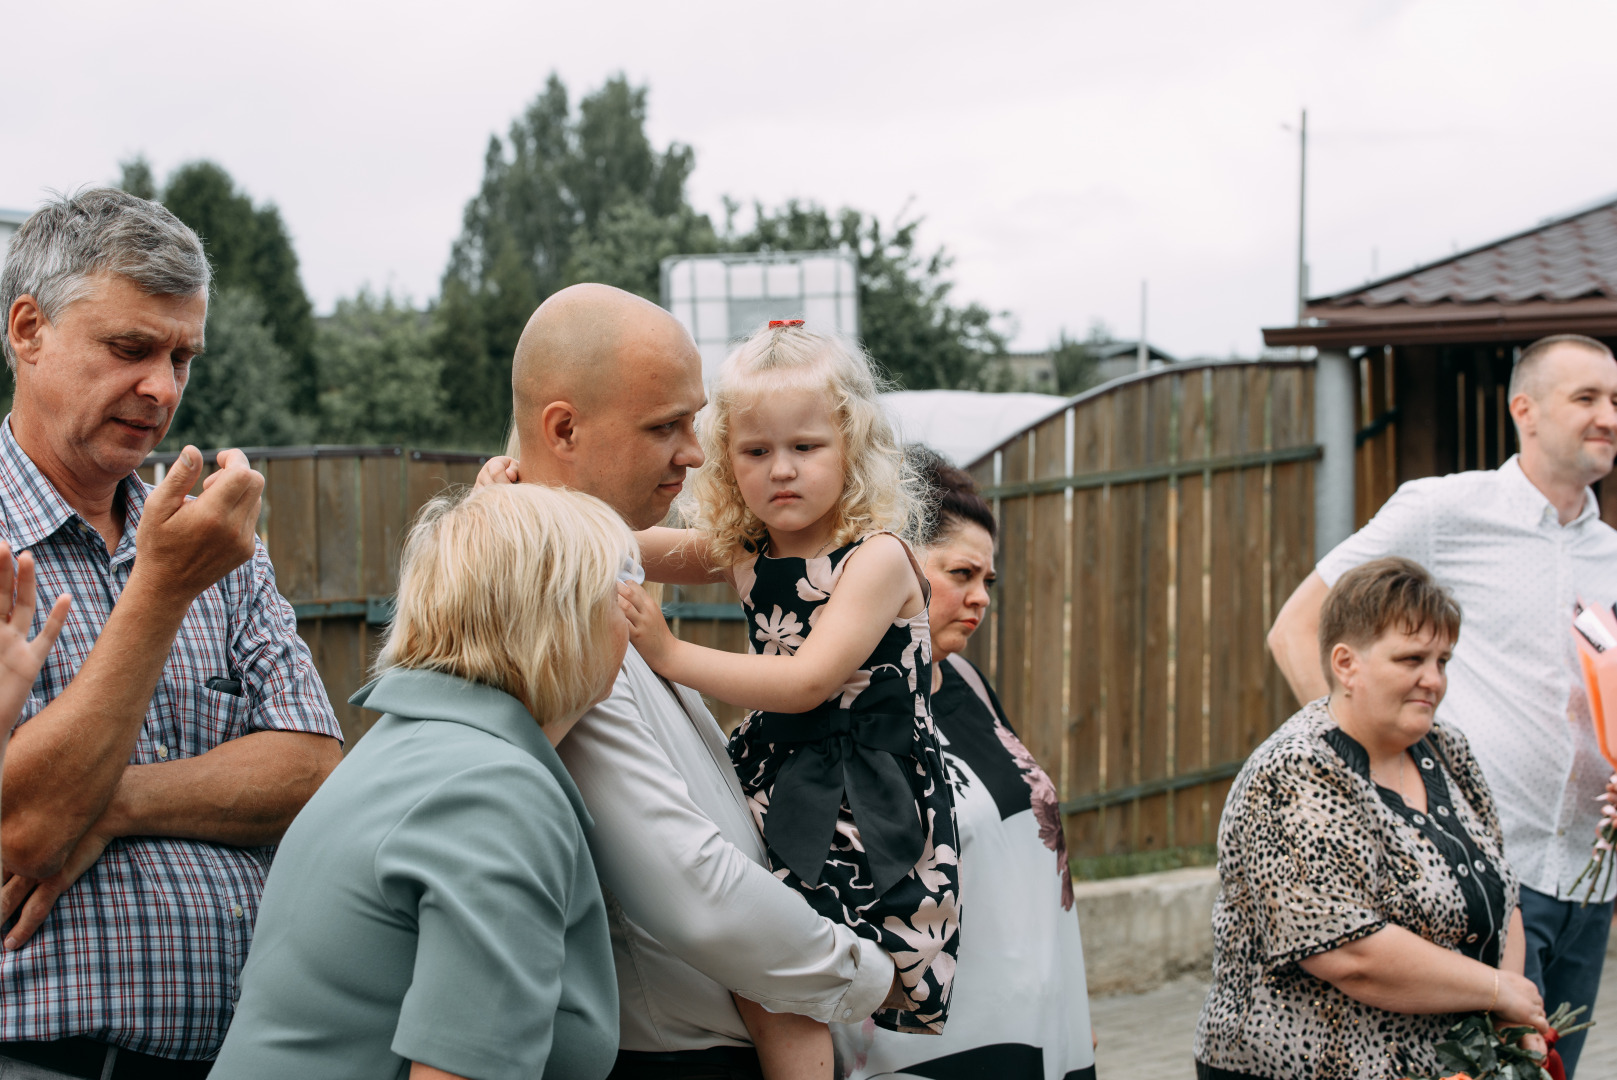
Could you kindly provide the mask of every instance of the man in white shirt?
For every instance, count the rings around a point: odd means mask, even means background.
[[[1526,974],[1538,984],[1548,1008],[1565,1001],[1593,1008],[1612,918],[1612,887],[1581,907],[1587,883],[1571,888],[1588,859],[1600,820],[1597,801],[1613,769],[1600,755],[1570,628],[1575,601],[1610,607],[1617,598],[1617,532],[1602,521],[1590,485],[1610,473],[1617,448],[1617,364],[1605,344],[1579,335],[1556,335],[1524,349],[1512,373],[1508,400],[1521,451],[1495,471],[1475,471],[1407,482],[1364,528],[1330,552],[1287,601],[1267,638],[1272,652],[1300,702],[1326,694],[1317,637],[1319,610],[1330,587],[1346,570],[1378,557],[1398,555],[1420,562],[1461,603],[1463,626],[1449,669],[1449,689],[1437,715],[1466,735],[1490,785],[1504,829],[1506,854],[1519,876],[1527,949]],[[1571,1078],[1583,1043],[1579,1033],[1558,1046]]]
[[[583,718],[558,749],[595,822],[589,840],[610,913],[620,995],[621,1051],[612,1079],[762,1077],[756,1051],[731,997],[732,990],[776,1012],[795,1012],[824,1021],[860,1021],[880,1006],[890,991],[894,969],[888,954],[821,916],[767,870],[764,848],[727,755],[724,735],[696,693],[662,680],[630,649],[612,695]],[[700,356],[685,329],[660,307],[606,285],[578,285],[551,296],[532,316],[517,347],[513,368],[514,409],[522,462],[497,457],[484,469],[478,483],[519,481],[563,485],[601,497],[638,530],[661,522],[687,473],[703,461],[694,433],[694,416],[704,403]]]

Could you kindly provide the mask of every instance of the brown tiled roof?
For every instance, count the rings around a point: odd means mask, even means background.
[[[1413,270],[1307,303],[1302,326],[1265,329],[1267,344],[1331,346],[1440,342],[1529,340],[1547,333],[1574,331],[1603,336],[1617,335],[1617,199]]]
[[[1532,300],[1567,301],[1594,296],[1617,297],[1617,204],[1615,200],[1406,273],[1339,294],[1310,301],[1309,307],[1382,306],[1393,304],[1472,303],[1484,302],[1517,303]]]

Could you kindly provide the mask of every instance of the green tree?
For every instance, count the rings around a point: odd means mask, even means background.
[[[1081,340],[1070,337],[1063,328],[1053,351],[1053,363],[1059,392],[1065,396],[1080,393],[1097,385],[1101,380],[1098,368],[1100,347],[1111,343],[1113,339],[1110,330],[1103,321],[1096,320],[1091,323],[1087,336]]]
[[[263,303],[253,292],[238,287],[219,290],[211,303],[207,323],[205,352],[191,362],[189,378],[180,408],[162,447],[176,450],[188,442],[205,449],[233,446],[274,446],[310,441],[313,435],[313,420],[296,414],[291,407],[292,359],[274,338],[266,323]]]
[[[512,124],[506,138],[492,137],[485,153],[483,182],[465,209],[461,233],[453,245],[434,316],[436,351],[443,360],[450,440],[469,446],[497,447],[510,415],[510,364],[515,345],[530,314],[547,296],[576,281],[597,280],[655,297],[659,252],[674,253],[691,243],[712,250],[712,225],[686,205],[685,185],[695,161],[691,149],[677,143],[656,151],[645,132],[647,92],[617,75],[572,109],[566,88],[554,73],[541,93]]]
[[[418,311],[388,294],[379,299],[364,289],[355,298],[339,300],[334,313],[318,324],[315,347],[322,381],[320,400],[323,441],[356,444],[389,443],[433,443],[442,437],[446,392],[443,382],[443,365],[432,349],[428,312]]]
[[[290,357],[291,407],[304,416],[313,416],[317,407],[318,376],[315,369],[313,309],[300,280],[298,260],[283,220],[274,204],[255,205],[223,168],[207,160],[184,164],[170,175],[159,200],[201,237],[213,269],[216,292],[240,288],[257,296],[276,344]],[[148,199],[156,195],[151,169],[143,157],[123,164],[123,188]]]
[[[997,389],[997,360],[1006,353],[1005,313],[996,313],[975,302],[959,307],[950,301],[954,285],[947,275],[954,260],[943,247],[929,253],[919,251],[917,235],[922,219],[901,214],[889,227],[876,217],[848,207],[833,213],[818,204],[793,200],[772,211],[756,204],[751,230],[725,237],[728,248],[738,251],[785,251],[845,249],[857,256],[861,338],[870,354],[896,383],[907,389]]]
[[[139,198],[154,201],[158,199],[158,192],[154,176],[148,161],[140,154],[133,159],[120,163],[122,177],[120,185],[122,190]]]
[[[709,219],[684,206],[667,215],[657,215],[644,200],[623,201],[604,213],[592,231],[581,229],[575,238],[568,276],[572,281],[597,281],[611,284],[660,303],[661,261],[668,256],[713,253],[720,243]]]

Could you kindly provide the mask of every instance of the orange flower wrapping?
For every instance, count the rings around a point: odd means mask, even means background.
[[[1586,607],[1580,603],[1575,606],[1572,629],[1586,686],[1592,724],[1602,754],[1617,770],[1617,619],[1610,610],[1598,606]],[[1583,903],[1587,904],[1597,893],[1604,894],[1617,862],[1606,858],[1617,843],[1617,809],[1610,805],[1609,796],[1603,794],[1598,798],[1605,803],[1591,858],[1573,884],[1572,890],[1587,879],[1588,887]]]

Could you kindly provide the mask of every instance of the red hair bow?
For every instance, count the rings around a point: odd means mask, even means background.
[[[768,327],[772,329],[796,327],[804,325],[804,319],[791,319],[789,320],[769,320]]]

